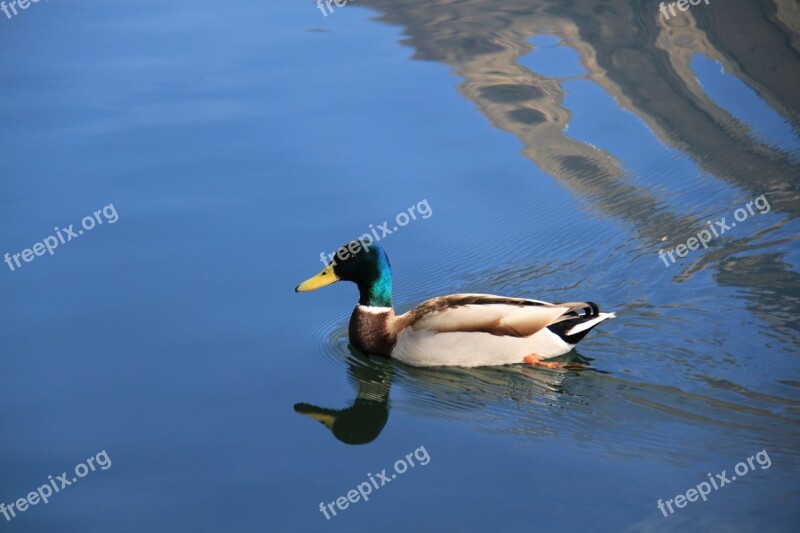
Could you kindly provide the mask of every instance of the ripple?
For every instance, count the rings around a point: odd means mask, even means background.
[[[303,337],[304,351],[311,359],[311,363],[333,379],[338,379],[345,367],[344,362],[346,358],[347,346],[347,322],[343,320],[343,316],[349,317],[349,313],[343,311],[342,306],[336,305],[318,311],[313,320],[309,321],[307,330]]]
[[[798,437],[798,420],[771,411],[766,406],[782,399],[747,397],[764,404],[758,406],[717,400],[706,396],[689,394],[677,388],[656,386],[622,380],[602,373],[541,370],[517,366],[477,369],[420,369],[395,363],[394,384],[405,393],[393,402],[394,407],[414,417],[436,418],[491,434],[511,436],[515,446],[534,453],[546,453],[541,438],[555,439],[574,454],[593,453],[608,456],[653,460],[671,456],[673,462],[687,464],[712,457],[718,450],[701,446],[687,447],[685,443],[716,439],[718,429],[741,430],[758,433],[767,426],[784,434],[783,442],[791,442]],[[742,443],[731,443],[729,447],[738,449]],[[681,435],[674,432],[690,431],[698,433]],[[628,442],[637,442],[636,450],[630,448]],[[753,438],[751,445],[758,446],[758,439]]]

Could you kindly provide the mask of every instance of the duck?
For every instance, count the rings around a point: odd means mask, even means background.
[[[547,360],[569,353],[591,330],[604,321],[615,317],[615,313],[602,313],[594,302],[549,303],[544,301],[487,294],[463,293],[435,297],[424,301],[404,314],[396,315],[392,301],[392,274],[388,256],[381,246],[358,239],[342,246],[320,272],[297,286],[295,292],[313,291],[340,281],[355,282],[359,292],[359,299],[350,317],[348,331],[350,343],[361,352],[390,358],[415,367],[477,367],[522,364],[552,368],[571,368],[566,364]]]

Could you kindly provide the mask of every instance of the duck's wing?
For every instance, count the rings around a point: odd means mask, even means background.
[[[597,313],[597,306],[587,302],[576,302],[556,304],[535,300],[483,294],[455,294],[435,298],[425,301],[407,313],[396,318],[394,328],[396,332],[409,327],[415,330],[424,329],[437,333],[452,332],[484,332],[499,336],[528,337],[545,328],[559,322]]]

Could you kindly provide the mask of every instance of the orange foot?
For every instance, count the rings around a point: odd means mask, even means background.
[[[547,368],[562,369],[582,369],[586,368],[583,365],[574,363],[563,363],[542,361],[541,359],[534,355],[528,355],[523,358],[524,362],[529,364],[532,366],[539,366]]]

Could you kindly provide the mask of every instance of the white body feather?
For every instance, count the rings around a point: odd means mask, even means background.
[[[532,355],[542,360],[562,355],[573,349],[575,345],[564,341],[560,336],[549,330],[547,326],[557,321],[570,308],[538,302],[547,306],[520,306],[501,303],[495,304],[467,305],[449,308],[427,314],[410,326],[399,331],[391,357],[413,366],[453,366],[472,367],[501,365],[521,363],[524,357]],[[586,330],[609,318],[614,318],[614,313],[599,313],[596,318],[576,325],[567,334],[572,335]],[[516,334],[500,334],[478,331],[476,326],[493,323],[498,330],[508,329]],[[518,332],[531,332],[525,336]]]
[[[499,336],[481,332],[455,332],[437,333],[430,330],[407,328],[398,335],[397,341],[391,357],[407,364],[420,367],[433,366],[456,366],[469,367],[490,366],[522,363],[525,356],[534,355],[542,359],[554,357],[569,352],[574,346],[567,343],[546,328],[528,337]]]

